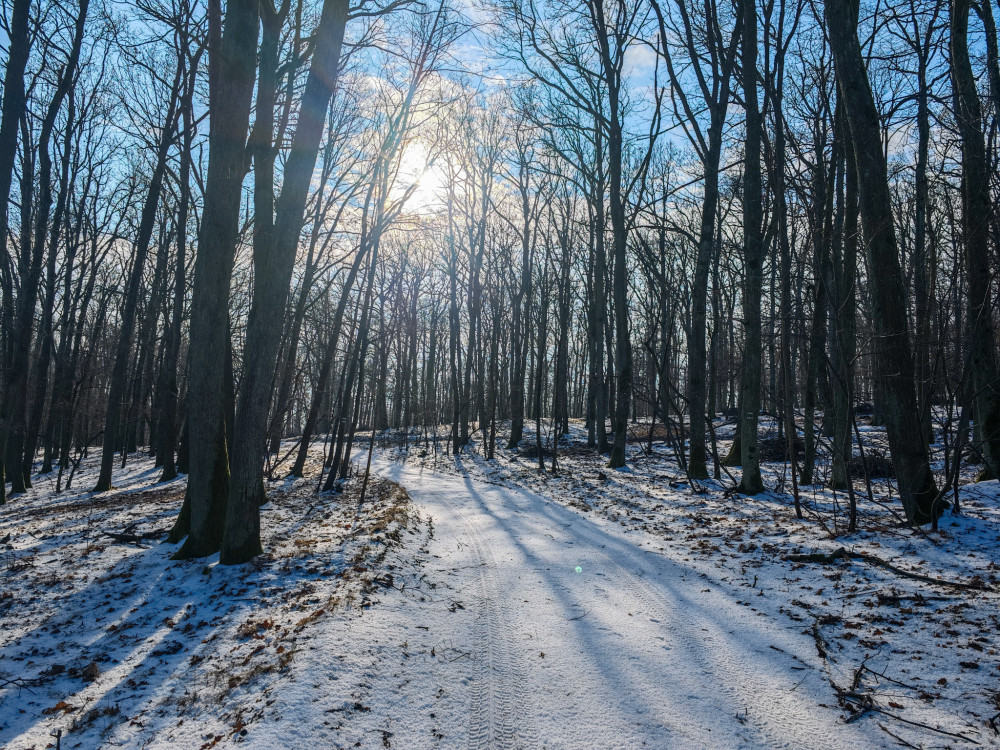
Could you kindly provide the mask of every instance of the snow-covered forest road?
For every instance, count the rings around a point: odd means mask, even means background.
[[[737,603],[762,592],[725,584],[676,559],[650,535],[620,530],[617,526],[532,493],[386,462],[377,470],[406,487],[423,515],[434,519],[430,556],[453,590],[450,596],[472,610],[471,633],[456,632],[447,607],[437,607],[437,619],[426,623],[427,642],[439,643],[443,631],[470,650],[473,663],[469,709],[469,748],[569,747],[616,748],[649,747],[858,747],[882,744],[882,737],[863,736],[858,726],[843,724],[813,640],[798,627]],[[406,738],[407,726],[419,733],[423,721],[400,722],[393,741],[403,747],[421,747],[424,737]],[[426,687],[411,682],[415,695]]]
[[[878,509],[865,508],[864,532],[825,539],[818,520],[831,515],[821,498],[808,503],[809,517],[799,522],[779,492],[748,501],[711,484],[698,493],[672,480],[664,462],[636,457],[631,472],[607,472],[601,456],[564,450],[562,474],[538,473],[531,462],[506,451],[496,460],[384,448],[375,452],[372,481],[362,502],[363,470],[332,494],[316,495],[316,478],[272,480],[264,513],[265,553],[246,566],[220,566],[217,556],[193,561],[171,560],[178,546],[159,542],[182,502],[184,479],[159,484],[149,458],[134,461],[112,494],[91,493],[98,460],[88,458],[73,489],[55,493],[53,477],[42,476],[0,518],[0,750],[44,749],[62,731],[62,748],[243,748],[258,750],[321,748],[483,749],[786,748],[998,747],[996,617],[997,482],[964,487],[964,510],[934,535],[879,523]],[[842,545],[891,562],[891,569],[850,560],[815,565],[793,558],[804,553],[831,553]]]

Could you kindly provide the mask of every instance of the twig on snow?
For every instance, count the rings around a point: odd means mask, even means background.
[[[891,571],[898,575],[931,584],[940,586],[956,588],[964,590],[991,590],[983,584],[958,582],[938,579],[904,570],[876,556],[847,550],[842,547],[831,553],[816,553],[792,555],[787,556],[786,560],[793,562],[829,564],[842,559],[859,560]]]

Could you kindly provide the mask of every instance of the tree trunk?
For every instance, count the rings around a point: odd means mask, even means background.
[[[66,220],[65,212],[70,186],[70,166],[72,154],[72,133],[75,126],[75,96],[69,91],[64,145],[60,168],[60,179],[53,220],[48,239],[45,290],[39,337],[40,350],[35,366],[33,381],[35,392],[25,435],[22,475],[29,484],[48,391],[49,371],[54,343],[53,338],[53,319],[56,302],[56,261],[59,254],[57,250],[61,228]],[[51,463],[42,470],[51,470]],[[66,268],[69,276],[70,266]]]
[[[170,322],[167,329],[158,388],[160,392],[162,410],[159,421],[161,433],[158,448],[163,469],[160,481],[173,480],[177,475],[179,461],[175,460],[178,438],[178,413],[179,391],[177,370],[180,352],[186,285],[187,230],[190,201],[190,175],[193,143],[196,128],[193,109],[193,94],[199,57],[192,60],[180,107],[184,133],[182,141],[178,182],[179,201],[177,209],[177,244],[174,274],[173,298]]]
[[[38,193],[34,220],[35,236],[31,240],[30,231],[31,225],[27,210],[22,211],[21,253],[24,265],[20,280],[20,292],[17,298],[16,315],[12,331],[13,346],[7,364],[10,371],[0,406],[0,434],[10,433],[14,445],[7,445],[3,455],[8,456],[12,493],[24,492],[26,483],[23,468],[24,433],[26,428],[28,375],[31,363],[32,338],[45,243],[45,238],[52,206],[52,164],[50,144],[59,111],[74,82],[81,52],[89,0],[81,0],[74,28],[73,42],[66,62],[58,77],[56,87],[41,123],[38,141],[34,146],[38,161]],[[32,184],[30,171],[22,175],[22,205],[28,210]]]
[[[255,257],[253,298],[248,320],[243,372],[231,460],[232,476],[220,562],[231,565],[245,562],[261,552],[259,505],[261,498],[267,419],[270,403],[270,389],[281,329],[274,320],[280,320],[284,312],[310,184],[324,127],[326,110],[336,85],[348,10],[347,0],[325,0],[320,21],[314,35],[315,47],[303,94],[295,133],[285,167],[282,189],[277,202],[273,239],[264,258]]]
[[[608,176],[609,202],[613,241],[613,273],[612,292],[615,320],[615,350],[616,400],[613,418],[614,441],[608,466],[612,468],[623,468],[626,464],[626,447],[627,423],[631,401],[632,377],[632,355],[629,324],[627,251],[628,253],[628,234],[624,201],[622,193],[623,177],[623,138],[620,107],[621,83],[620,68],[613,57],[604,13],[603,0],[596,0],[591,9],[608,97],[608,147],[609,167]],[[623,55],[623,50],[615,49],[615,55]]]
[[[112,471],[115,451],[118,446],[119,429],[132,349],[132,336],[135,325],[140,287],[157,215],[169,151],[173,143],[178,111],[178,99],[184,80],[183,52],[178,51],[179,56],[166,117],[157,147],[156,159],[142,211],[137,237],[132,254],[132,266],[127,282],[115,358],[108,393],[100,474],[94,492],[104,492],[112,489]]]
[[[979,449],[986,460],[982,478],[1000,477],[1000,384],[997,380],[996,344],[993,327],[990,285],[991,272],[989,240],[989,222],[992,215],[987,156],[982,128],[982,112],[968,51],[968,18],[970,11],[970,0],[951,0],[951,71],[955,100],[956,118],[962,143],[962,229],[968,279],[968,317],[970,360],[974,398],[974,418],[981,428],[981,443]]]
[[[179,558],[204,557],[221,549],[224,514],[216,511],[227,499],[219,494],[220,482],[213,481],[221,470],[221,457],[227,454],[222,426],[225,384],[224,363],[218,352],[225,351],[230,337],[228,309],[243,180],[247,166],[246,143],[256,66],[259,4],[256,0],[228,0],[223,33],[220,0],[209,0],[209,55],[210,119],[209,158],[198,247],[195,262],[191,310],[187,418],[190,446],[188,493],[190,500],[190,535],[178,554]]]
[[[929,302],[933,291],[927,282],[932,273],[927,260],[926,245],[929,184],[927,173],[930,130],[929,94],[927,76],[927,61],[921,49],[918,59],[917,126],[918,134],[917,157],[915,176],[914,245],[913,263],[915,282],[914,287],[916,323],[915,345],[917,398],[925,440],[930,444],[933,440],[933,434],[931,417],[932,375],[930,344],[930,319]]]
[[[515,450],[523,436],[525,401],[525,385],[528,335],[525,323],[529,315],[531,291],[531,250],[532,246],[531,207],[529,196],[529,165],[524,154],[519,154],[519,186],[522,214],[521,243],[521,277],[520,284],[513,300],[513,315],[511,333],[511,362],[512,366],[510,402],[511,418],[511,430],[507,446],[508,450]]]
[[[755,0],[742,0],[743,31],[742,58],[744,103],[746,112],[745,131],[743,197],[744,263],[744,300],[745,339],[740,394],[741,422],[740,426],[742,470],[740,490],[743,494],[754,495],[764,491],[758,459],[758,424],[761,396],[762,343],[761,308],[763,277],[764,245],[762,233],[761,118],[758,106],[757,83],[757,17]]]
[[[31,0],[13,0],[10,19],[8,55],[4,77],[2,110],[0,114],[0,237],[5,257],[9,258],[8,242],[10,195],[18,143],[18,131],[26,106],[24,75],[30,49],[29,20]],[[4,394],[0,399],[0,505],[6,501],[5,470],[8,435],[14,408],[13,388],[17,386],[16,380],[4,378]],[[14,289],[11,269],[5,259],[0,276],[2,280],[4,326],[9,330],[13,330]],[[7,347],[0,354],[0,372],[13,372],[15,363],[7,361]]]
[[[844,183],[843,214],[839,243],[841,258],[834,264],[836,273],[835,294],[837,359],[839,364],[834,403],[835,412],[831,485],[837,489],[849,489],[850,480],[849,463],[852,457],[852,436],[854,389],[854,363],[857,348],[856,287],[857,248],[859,244],[857,174],[847,130],[846,119],[839,117],[842,130]]]
[[[850,126],[859,181],[859,204],[868,257],[868,277],[871,285],[873,321],[878,347],[876,352],[877,382],[883,399],[890,450],[898,479],[899,492],[908,522],[917,525],[930,523],[934,512],[933,504],[937,493],[921,428],[914,386],[914,367],[910,350],[905,302],[898,292],[904,285],[892,219],[892,207],[888,184],[886,163],[880,136],[880,124],[857,36],[858,3],[839,0],[825,0],[825,15],[831,42],[839,91]]]

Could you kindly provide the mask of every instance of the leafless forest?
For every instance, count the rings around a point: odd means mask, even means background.
[[[95,492],[106,492],[138,450],[153,454],[165,480],[186,473],[186,495],[172,532],[183,558],[221,553],[223,563],[243,563],[261,552],[260,515],[265,477],[304,474],[309,448],[323,447],[321,490],[335,489],[367,435],[391,435],[407,450],[494,455],[498,444],[534,453],[539,472],[559,473],[561,440],[574,420],[585,420],[588,447],[621,470],[629,442],[666,445],[689,483],[738,469],[739,494],[767,491],[759,469],[762,452],[786,464],[785,493],[822,483],[843,492],[853,531],[857,505],[872,500],[872,467],[890,465],[906,522],[924,526],[957,505],[962,465],[994,478],[1000,465],[995,274],[1000,223],[1000,68],[992,0],[911,0],[890,4],[799,0],[500,0],[480,3],[272,0],[6,0],[0,164],[3,383],[0,419],[5,499],[14,504],[40,471],[67,489],[85,455],[102,457]],[[722,450],[712,425],[719,414],[739,421],[736,439]],[[885,427],[884,449],[859,447],[859,423]]]
[[[1000,60],[996,0],[0,0],[0,567],[0,750],[39,748],[468,748],[472,750],[1000,747],[1000,288]]]

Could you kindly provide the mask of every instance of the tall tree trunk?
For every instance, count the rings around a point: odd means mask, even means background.
[[[507,446],[508,450],[515,450],[523,436],[525,401],[525,386],[528,334],[525,323],[529,316],[531,291],[531,251],[532,247],[531,206],[529,194],[529,164],[524,154],[519,154],[518,173],[522,215],[520,283],[513,300],[511,339],[511,392],[510,396],[511,430]]]
[[[1000,477],[1000,383],[997,379],[996,345],[993,326],[990,286],[991,270],[989,240],[989,222],[992,215],[987,156],[982,128],[982,112],[968,51],[968,21],[971,0],[951,0],[951,71],[955,100],[956,118],[962,143],[962,229],[968,279],[968,317],[970,360],[974,398],[974,418],[981,428],[982,441],[980,450],[986,462],[982,478]]]
[[[209,0],[209,51],[210,119],[209,156],[200,233],[194,271],[191,308],[187,418],[190,447],[188,494],[190,501],[190,536],[177,554],[181,559],[211,555],[221,547],[227,498],[216,478],[228,453],[222,428],[224,411],[225,373],[219,352],[224,351],[230,338],[228,309],[243,180],[247,167],[246,144],[257,57],[259,6],[258,0],[228,0],[223,32],[221,0]]]
[[[190,177],[193,142],[196,128],[193,109],[193,94],[199,56],[192,60],[180,107],[183,132],[178,179],[177,242],[174,272],[172,309],[165,341],[158,389],[160,393],[162,410],[159,421],[161,434],[158,444],[162,466],[161,481],[168,481],[177,477],[178,463],[175,458],[178,440],[178,405],[179,399],[178,370],[186,289],[187,230],[190,201]]]
[[[878,347],[876,352],[877,382],[883,399],[890,450],[898,479],[899,492],[908,522],[917,525],[932,521],[937,492],[920,423],[914,384],[914,368],[908,337],[906,307],[899,291],[904,285],[892,219],[892,207],[888,184],[886,160],[882,149],[880,124],[857,35],[858,6],[856,1],[825,0],[825,15],[832,48],[839,91],[850,126],[859,181],[859,202],[868,258],[868,277],[871,285],[873,321]]]
[[[852,439],[854,380],[854,361],[857,353],[856,284],[857,251],[859,242],[858,215],[858,182],[855,161],[851,153],[851,145],[848,138],[846,119],[840,116],[839,125],[843,131],[843,151],[844,189],[842,226],[838,240],[841,258],[834,264],[836,275],[834,294],[837,358],[839,365],[835,387],[834,411],[835,411],[831,484],[836,489],[849,489],[850,476],[849,463],[852,457]]]
[[[559,267],[560,275],[557,286],[558,296],[558,328],[553,399],[554,439],[553,452],[560,436],[568,434],[569,398],[570,375],[569,370],[570,302],[570,270],[572,262],[571,246],[572,240],[570,223],[572,207],[569,201],[564,200],[564,214],[559,238],[561,251]]]
[[[795,510],[798,518],[803,518],[798,493],[798,472],[796,452],[797,434],[794,415],[795,401],[795,376],[792,353],[792,319],[794,314],[791,291],[792,277],[791,245],[789,235],[785,173],[785,128],[781,92],[782,82],[779,77],[775,82],[775,117],[774,158],[770,178],[774,186],[776,232],[779,246],[781,286],[780,297],[780,365],[782,389],[782,414]]]
[[[368,241],[363,233],[361,244],[355,256],[341,292],[341,296],[330,329],[330,334],[326,341],[319,373],[303,428],[296,460],[291,471],[292,476],[300,477],[303,473],[311,439],[318,423],[324,397],[328,388],[341,335],[344,315],[351,291],[367,254]]]
[[[70,166],[72,154],[72,135],[76,118],[74,93],[70,90],[68,98],[65,138],[60,167],[59,191],[57,196],[47,246],[45,291],[39,335],[39,353],[35,366],[33,381],[35,392],[25,435],[22,475],[30,486],[30,477],[48,392],[49,372],[54,344],[53,335],[53,320],[56,301],[56,264],[60,231],[67,218],[65,214],[70,187]],[[67,266],[67,275],[71,275],[71,268]]]
[[[827,191],[828,181],[824,140],[817,134],[815,172],[813,176],[811,227],[813,251],[813,310],[806,354],[804,399],[803,406],[804,459],[800,477],[802,485],[814,484],[815,461],[817,452],[815,418],[822,376],[826,368],[826,353],[827,325],[829,313],[827,274],[830,262],[829,255],[831,244],[827,235],[826,215],[831,204],[831,197]]]
[[[368,344],[368,335],[379,246],[377,240],[372,249],[370,263],[361,304],[361,314],[354,346],[345,364],[346,376],[341,396],[338,416],[335,422],[338,431],[335,451],[333,455],[332,468],[324,486],[325,492],[333,489],[334,481],[339,478],[346,478],[349,472],[351,456],[350,452],[358,416],[361,394],[364,384],[364,367]],[[356,393],[355,380],[358,384]]]
[[[112,472],[115,452],[118,446],[119,430],[132,350],[132,336],[135,325],[141,282],[159,207],[162,187],[167,167],[169,151],[173,143],[177,120],[179,95],[184,82],[184,52],[180,50],[166,117],[157,146],[156,159],[142,211],[137,237],[132,254],[132,267],[128,278],[114,363],[108,393],[100,473],[94,492],[104,492],[112,489]]]
[[[609,31],[606,22],[603,0],[595,0],[591,8],[592,21],[596,31],[608,99],[608,176],[609,202],[613,241],[613,271],[612,292],[615,320],[615,350],[616,400],[613,418],[614,440],[608,467],[621,468],[626,465],[626,447],[627,423],[631,401],[632,377],[632,356],[629,323],[627,251],[628,241],[626,212],[622,193],[623,179],[623,139],[620,98],[622,85],[620,67],[612,56]],[[616,49],[615,56],[623,54],[624,50]]]
[[[918,59],[917,125],[918,135],[917,156],[915,176],[914,251],[913,257],[916,324],[915,349],[917,384],[917,401],[921,414],[921,422],[925,439],[930,444],[933,440],[931,416],[932,376],[930,345],[930,324],[929,299],[933,292],[929,287],[928,280],[932,272],[927,262],[926,243],[929,203],[929,183],[927,173],[930,136],[930,115],[927,73],[927,60],[922,49]]]
[[[596,432],[596,446],[599,453],[606,454],[610,452],[607,430],[609,381],[605,364],[605,332],[607,328],[607,264],[605,198],[604,141],[601,129],[597,126],[594,133],[596,178],[592,187],[591,203],[594,215],[595,262],[593,276],[593,302],[595,306],[594,337],[596,372],[595,420]]]
[[[45,247],[45,240],[52,204],[52,164],[50,145],[58,114],[75,81],[90,0],[81,0],[75,24],[72,45],[66,62],[59,75],[54,92],[41,123],[38,141],[34,146],[38,161],[38,194],[34,219],[35,237],[30,239],[30,222],[22,218],[22,257],[24,265],[16,307],[16,317],[11,333],[13,344],[7,365],[9,372],[0,407],[0,441],[10,432],[14,446],[6,445],[3,454],[7,456],[13,493],[24,492],[23,454],[28,382],[35,315]],[[27,208],[30,204],[26,197],[31,191],[31,176],[29,172],[23,175],[22,204]]]
[[[295,133],[285,166],[282,189],[277,202],[273,240],[264,258],[255,257],[253,298],[248,320],[243,372],[231,460],[232,476],[220,562],[231,565],[244,562],[261,553],[259,503],[261,499],[267,418],[270,404],[270,389],[281,329],[274,321],[280,320],[285,308],[310,183],[314,170],[328,106],[336,86],[348,9],[348,0],[325,0],[320,21],[314,35],[315,47],[303,94]]]
[[[0,245],[3,249],[0,272],[4,300],[2,306],[4,328],[13,332],[14,289],[8,242],[10,197],[17,151],[18,131],[26,106],[24,75],[30,50],[29,19],[31,0],[13,0],[10,19],[8,55],[4,77],[2,110],[0,110]],[[12,389],[17,387],[17,380],[4,378],[4,393],[0,400],[0,505],[6,501],[5,471],[8,436],[14,409],[14,394]],[[0,373],[14,372],[14,363],[7,360],[7,346],[0,353]]]
[[[750,496],[764,491],[758,459],[758,425],[761,397],[762,342],[761,309],[763,277],[764,243],[762,234],[761,121],[757,91],[757,17],[755,0],[742,0],[743,33],[742,52],[743,90],[746,115],[745,122],[743,219],[744,241],[744,300],[745,339],[740,392],[742,472],[740,491]]]
[[[95,274],[84,274],[85,260],[81,261],[75,287],[73,269],[86,240],[83,230],[86,202],[81,198],[74,209],[72,218],[66,221],[72,228],[68,233],[64,262],[66,270],[62,280],[62,307],[59,324],[60,333],[58,350],[55,355],[51,402],[45,429],[43,465],[43,473],[52,472],[53,460],[58,460],[60,433],[70,407],[73,375],[70,371],[70,357],[76,326],[84,324],[82,320],[77,321],[77,310],[86,310],[86,304],[81,304],[86,289],[92,291]],[[84,196],[88,193],[92,180],[89,174],[85,180]],[[75,175],[70,181],[75,184]],[[69,194],[76,192],[71,188]]]

